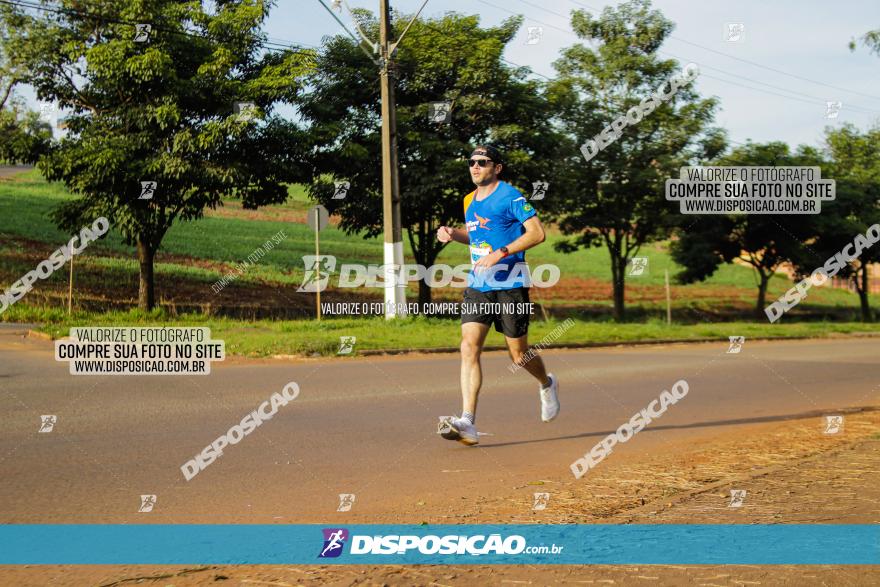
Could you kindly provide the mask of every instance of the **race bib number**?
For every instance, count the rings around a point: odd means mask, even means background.
[[[486,256],[493,251],[492,250],[491,246],[484,242],[481,246],[470,246],[471,258],[472,265],[476,264],[481,258]]]

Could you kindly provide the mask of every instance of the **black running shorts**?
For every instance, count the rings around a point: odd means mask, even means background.
[[[529,288],[522,287],[518,288],[483,292],[472,288],[466,288],[463,297],[461,323],[476,322],[495,326],[495,330],[511,338],[517,338],[527,335],[530,317]]]

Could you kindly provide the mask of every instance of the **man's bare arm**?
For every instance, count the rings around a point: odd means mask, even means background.
[[[452,240],[456,242],[468,245],[470,242],[468,233],[464,229],[442,226],[437,230],[437,238],[442,242],[448,242]]]
[[[542,223],[536,215],[524,221],[523,225],[526,231],[524,234],[507,245],[508,249],[508,254],[512,254],[527,250],[545,241],[546,237]]]

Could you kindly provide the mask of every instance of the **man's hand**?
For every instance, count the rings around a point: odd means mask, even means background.
[[[488,269],[497,264],[505,257],[504,253],[499,250],[495,250],[487,255],[483,256],[479,261],[474,264],[474,270],[477,271]]]
[[[437,231],[437,239],[441,242],[445,243],[449,242],[453,240],[453,229],[447,226],[440,226]]]

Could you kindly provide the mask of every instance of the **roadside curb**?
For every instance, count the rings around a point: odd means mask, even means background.
[[[541,345],[541,349],[569,349],[629,347],[677,344],[697,344],[727,342],[723,337],[701,337],[699,338],[683,338],[619,341],[572,343],[554,343]],[[392,356],[414,354],[449,354],[461,352],[458,346],[404,349],[369,349],[356,351],[349,355],[322,355],[314,353],[306,354],[275,354],[263,359],[283,360],[344,357]],[[860,338],[880,338],[880,331],[874,332],[834,333],[821,337],[801,336],[767,336],[747,337],[748,340],[757,341],[818,340],[834,340]],[[23,328],[19,330],[8,330],[7,333],[48,341],[54,340],[51,335],[29,328]],[[498,345],[484,346],[483,351],[506,351],[507,347]],[[238,358],[255,358],[242,355]]]
[[[27,329],[25,336],[29,338],[33,337],[34,338],[38,338],[43,340],[52,341],[51,335],[31,329]]]
[[[668,339],[575,343],[554,343],[542,345],[542,349],[570,349],[620,347],[693,343],[728,342],[725,338],[711,337],[703,337],[699,338]],[[459,347],[434,347],[422,349],[373,349],[357,351],[356,355],[363,356],[413,354],[459,353]],[[834,333],[830,335],[821,337],[801,336],[787,336],[773,337],[767,336],[747,337],[747,340],[758,341],[813,340],[859,338],[880,338],[880,332],[875,333],[852,333],[844,334]],[[508,347],[496,345],[483,347],[483,351],[505,351]],[[276,355],[272,357],[288,358],[292,355]]]

